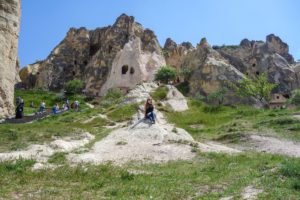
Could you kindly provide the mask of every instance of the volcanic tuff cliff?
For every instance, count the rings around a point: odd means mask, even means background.
[[[133,17],[122,14],[112,26],[105,27],[90,31],[84,28],[77,29],[71,28],[65,38],[51,53],[47,59],[28,66],[22,69],[20,75],[23,83],[27,88],[42,87],[54,90],[62,89],[67,81],[77,78],[85,82],[87,93],[93,95],[103,95],[111,88],[120,88],[126,91],[132,88],[139,83],[152,81],[158,68],[166,64],[173,66],[177,69],[188,68],[192,70],[192,75],[188,81],[191,95],[200,94],[207,95],[225,86],[229,82],[235,82],[247,76],[252,77],[267,73],[270,81],[279,84],[274,93],[280,93],[288,97],[293,89],[299,86],[293,58],[289,53],[288,45],[278,37],[272,34],[267,36],[266,41],[250,41],[244,38],[238,46],[210,46],[204,38],[195,48],[188,42],[177,44],[168,38],[162,50],[153,31],[143,28],[141,24],[135,22]],[[228,103],[240,101],[230,93]]]
[[[18,42],[20,23],[20,0],[0,0],[0,117],[11,115],[14,111],[14,101],[13,103],[14,95],[14,86],[17,79],[18,73],[18,61],[17,56]]]
[[[82,79],[86,85],[86,91],[90,94],[95,95],[99,95],[106,92],[110,87],[118,87],[127,90],[144,81],[149,81],[153,80],[152,74],[160,67],[165,64],[160,47],[154,32],[148,29],[144,29],[140,24],[134,21],[134,18],[123,14],[116,21],[114,25],[90,31],[84,28],[77,29],[71,28],[65,38],[51,53],[46,60],[28,66],[21,70],[20,74],[22,81],[26,87],[41,87],[48,88],[53,90],[62,89],[66,82],[75,78]],[[108,83],[102,87],[108,79]]]

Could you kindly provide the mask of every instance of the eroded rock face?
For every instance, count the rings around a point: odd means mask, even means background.
[[[72,28],[67,34],[65,38],[51,53],[46,60],[32,65],[28,66],[29,69],[23,69],[21,73],[22,82],[29,88],[34,87],[42,87],[53,90],[61,90],[66,82],[75,78],[83,80],[86,85],[86,93],[93,95],[102,95],[111,87],[132,88],[136,84],[153,79],[153,73],[161,64],[165,64],[161,49],[154,32],[148,29],[144,29],[139,23],[135,22],[133,17],[122,14],[116,21],[114,25],[90,31],[84,28],[76,29]],[[113,78],[109,78],[113,71],[120,75],[123,66],[128,66],[128,71],[130,82],[120,80],[128,76],[120,76],[119,79]],[[101,88],[108,81],[104,89]],[[140,79],[138,75],[142,76]]]
[[[14,95],[14,87],[17,77],[17,57],[18,42],[20,23],[20,0],[1,0],[0,3],[0,117],[11,115],[14,113],[14,101],[13,103]]]
[[[291,65],[294,61],[293,57],[289,53],[289,49],[287,44],[283,42],[280,38],[272,34],[266,37],[266,42],[260,41],[250,41],[246,39],[242,40],[239,46],[229,46],[215,47],[216,52],[217,51],[241,72],[248,76],[253,77],[261,75],[263,73],[267,73],[270,81],[274,83],[278,83],[280,85],[273,91],[276,93],[280,93],[288,96],[292,90],[296,88],[298,85],[295,73]]]
[[[173,39],[168,38],[165,43],[164,48],[163,50],[167,65],[173,66],[174,67],[179,70],[181,68],[185,66],[182,66],[183,62],[184,59],[187,54],[195,49],[191,43],[189,42],[184,42],[178,45],[172,40]]]
[[[202,39],[200,43],[195,50],[189,53],[184,59],[183,66],[188,66],[194,71],[189,81],[190,89],[190,94],[193,95],[200,94],[205,96],[210,94],[224,87],[233,82],[236,82],[244,78],[244,74],[243,74],[233,66],[216,51],[209,45],[206,39]],[[226,103],[233,103],[239,101],[239,98],[229,91],[226,99]]]

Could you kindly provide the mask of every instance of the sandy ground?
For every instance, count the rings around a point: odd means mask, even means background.
[[[48,144],[35,144],[31,145],[27,148],[25,150],[9,152],[5,153],[0,153],[0,161],[12,160],[21,159],[19,158],[28,159],[35,159],[37,162],[34,168],[40,168],[47,163],[49,157],[55,153],[59,152],[63,152],[68,153],[77,149],[83,147],[96,137],[86,132],[82,134],[75,137],[67,137],[59,139],[57,139],[52,142]]]
[[[280,139],[274,137],[266,136],[254,135],[250,135],[250,141],[251,149],[255,151],[277,154],[285,155],[295,157],[300,157],[300,143],[298,143],[284,139],[280,138]]]

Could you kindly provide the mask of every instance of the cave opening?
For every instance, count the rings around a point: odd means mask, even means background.
[[[121,72],[122,70],[122,75],[125,75],[128,71],[128,67],[129,69],[128,65],[123,65],[122,68]]]
[[[73,76],[77,75],[76,74],[76,72],[74,71],[72,71]]]
[[[256,71],[256,75],[259,76],[260,74],[260,72],[258,71]]]
[[[113,48],[110,44],[108,48],[108,53],[110,54],[112,51]]]
[[[256,67],[256,63],[254,63],[253,62],[252,67]]]

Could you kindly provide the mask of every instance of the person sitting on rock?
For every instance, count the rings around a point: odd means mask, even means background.
[[[155,122],[155,118],[156,116],[154,112],[154,107],[152,101],[152,99],[150,98],[148,98],[145,105],[145,118],[150,120],[154,125]]]

